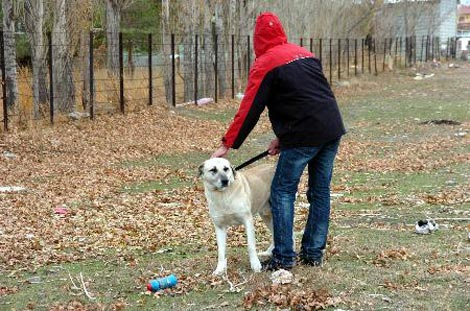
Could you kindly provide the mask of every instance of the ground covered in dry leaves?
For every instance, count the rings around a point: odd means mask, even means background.
[[[335,88],[348,129],[337,159],[332,190],[333,209],[331,231],[325,265],[322,269],[294,268],[295,282],[289,285],[272,285],[267,273],[252,275],[249,270],[243,228],[235,228],[229,232],[229,273],[224,279],[212,277],[216,256],[215,238],[206,207],[202,186],[196,177],[197,167],[218,146],[218,142],[237,107],[237,102],[225,101],[209,106],[180,108],[175,111],[154,107],[126,115],[99,116],[97,120],[62,123],[51,128],[38,126],[27,130],[15,130],[0,137],[0,187],[19,186],[26,188],[22,192],[0,191],[0,309],[102,310],[145,309],[159,310],[262,309],[291,308],[295,310],[340,309],[360,310],[395,309],[422,309],[463,310],[470,305],[470,241],[466,240],[466,228],[470,221],[470,93],[468,86],[469,64],[461,64],[461,68],[449,69],[446,65],[433,70],[435,77],[418,81],[413,79],[411,70],[351,80]],[[229,156],[236,165],[264,150],[273,135],[265,115],[244,147]],[[175,273],[179,279],[178,287],[154,295],[144,292],[148,279]],[[308,210],[304,194],[306,185],[303,179],[297,206],[296,230],[299,240]],[[414,222],[433,217],[440,225],[440,230],[426,237],[414,234]],[[259,248],[267,246],[269,237],[262,225],[258,224]],[[433,120],[454,120],[458,125],[432,124]]]

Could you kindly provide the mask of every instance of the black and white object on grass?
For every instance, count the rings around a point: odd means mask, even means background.
[[[415,228],[415,232],[418,234],[429,234],[439,229],[439,227],[437,223],[433,220],[431,219],[428,219],[424,220],[420,220],[416,223]]]

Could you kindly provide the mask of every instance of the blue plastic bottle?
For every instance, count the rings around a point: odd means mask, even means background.
[[[166,277],[152,280],[151,279],[147,285],[147,289],[150,291],[154,292],[158,291],[162,289],[169,288],[174,286],[177,284],[177,280],[176,276],[172,274]]]

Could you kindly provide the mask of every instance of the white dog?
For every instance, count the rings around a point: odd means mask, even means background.
[[[236,172],[231,166],[228,160],[221,158],[213,158],[204,162],[199,168],[199,174],[203,181],[210,215],[214,223],[218,249],[218,261],[217,266],[213,274],[220,275],[226,271],[227,263],[225,255],[226,249],[226,238],[227,228],[232,225],[244,225],[246,230],[249,256],[252,270],[256,272],[261,271],[261,265],[256,250],[256,244],[254,222],[253,216],[259,214],[272,233],[272,216],[269,201],[271,184],[274,173],[274,167],[271,165],[261,165],[247,170],[243,172]],[[267,250],[259,255],[263,256],[270,256],[274,247],[274,243],[271,243]]]

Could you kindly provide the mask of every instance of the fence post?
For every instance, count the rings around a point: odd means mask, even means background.
[[[449,38],[447,38],[446,51],[446,61],[448,61],[449,49],[449,45],[450,43]]]
[[[422,65],[423,61],[423,57],[424,43],[424,36],[422,36],[421,39],[421,45],[420,58],[420,62]]]
[[[6,88],[5,57],[4,36],[4,32],[0,30],[0,50],[1,56],[0,54],[1,59],[0,64],[2,74],[1,77],[2,94],[3,110],[3,117],[4,129],[6,133],[8,130],[8,111],[6,93]]]
[[[176,76],[175,69],[175,36],[172,32],[171,37],[171,44],[172,70],[172,106],[175,107],[176,105],[176,79],[175,74]]]
[[[120,109],[121,113],[125,112],[124,91],[124,86],[123,59],[123,39],[122,32],[119,32],[119,75],[120,95]]]
[[[373,41],[374,55],[374,61],[375,75],[379,74],[378,73],[377,68],[377,53],[376,44],[376,40],[374,37]]]
[[[194,72],[194,101],[195,105],[197,105],[198,89],[198,36],[196,33],[195,38],[195,49],[194,53],[195,53],[194,67],[195,71]]]
[[[54,89],[53,68],[53,64],[52,43],[52,36],[51,32],[47,33],[48,40],[48,44],[49,52],[48,50],[49,71],[49,84],[50,101],[49,99],[50,105],[50,121],[52,126],[54,119]]]
[[[372,40],[370,39],[368,43],[368,66],[369,74],[373,73],[372,72],[371,67],[371,50]]]
[[[403,42],[402,37],[400,37],[399,44],[400,45],[399,56],[400,61],[399,62],[400,68],[402,65],[402,54],[403,46],[402,48],[403,43],[402,45]]]
[[[430,44],[429,39],[430,41],[429,35],[427,35],[426,40],[426,49],[425,58],[425,62],[427,62],[429,58],[429,42]]]
[[[432,36],[431,39],[431,59],[429,60],[433,61],[434,59],[434,54],[435,44],[434,44],[436,41],[436,37]]]
[[[338,59],[338,71],[337,69],[338,73],[338,80],[341,80],[341,39],[338,39],[338,55],[337,53]]]
[[[319,41],[319,59],[321,63],[322,61],[322,49],[323,51],[322,44],[322,38],[320,38]]]
[[[314,53],[313,52],[313,38],[310,38],[310,52]]]
[[[300,41],[300,46],[303,47],[303,39],[301,36]]]
[[[350,42],[348,37],[346,40],[347,47],[346,51],[347,57],[347,76],[349,79],[349,75],[350,59]]]
[[[90,31],[89,36],[89,107],[90,119],[94,121],[94,52],[93,54],[94,49],[93,38],[94,38],[93,33],[93,31]]]
[[[362,74],[364,74],[364,70],[365,66],[364,67],[365,62],[364,51],[365,44],[365,40],[363,37],[361,40],[361,53],[362,69]]]
[[[329,81],[331,86],[332,84],[332,38],[330,38],[329,41],[329,68],[330,66],[329,71],[329,76],[330,80]]]
[[[395,47],[394,62],[394,66],[397,60],[398,48],[398,37],[395,37]]]
[[[236,98],[235,97],[235,67],[234,63],[235,59],[235,41],[234,34],[232,34],[231,37],[231,81],[232,95],[232,99]]]
[[[451,59],[456,59],[456,45],[457,47],[456,37],[454,37],[450,40],[452,40],[451,49]]]
[[[408,56],[409,43],[409,39],[407,36],[405,39],[405,68],[407,68]]]
[[[216,34],[214,38],[214,42],[215,46],[214,48],[215,54],[214,75],[214,97],[216,104],[218,101],[218,34]]]
[[[387,40],[385,37],[384,42],[384,48],[383,63],[383,73],[385,70],[386,54],[387,43]]]
[[[153,67],[152,60],[152,35],[150,32],[148,35],[148,62],[149,88],[149,101],[148,105],[151,106],[153,103],[153,78],[152,65]]]
[[[452,44],[451,42],[451,59],[454,59],[455,61],[456,55],[456,37],[453,37],[451,40]]]
[[[354,54],[354,58],[355,76],[357,76],[357,38],[355,38],[354,41],[354,47],[355,51]]]

